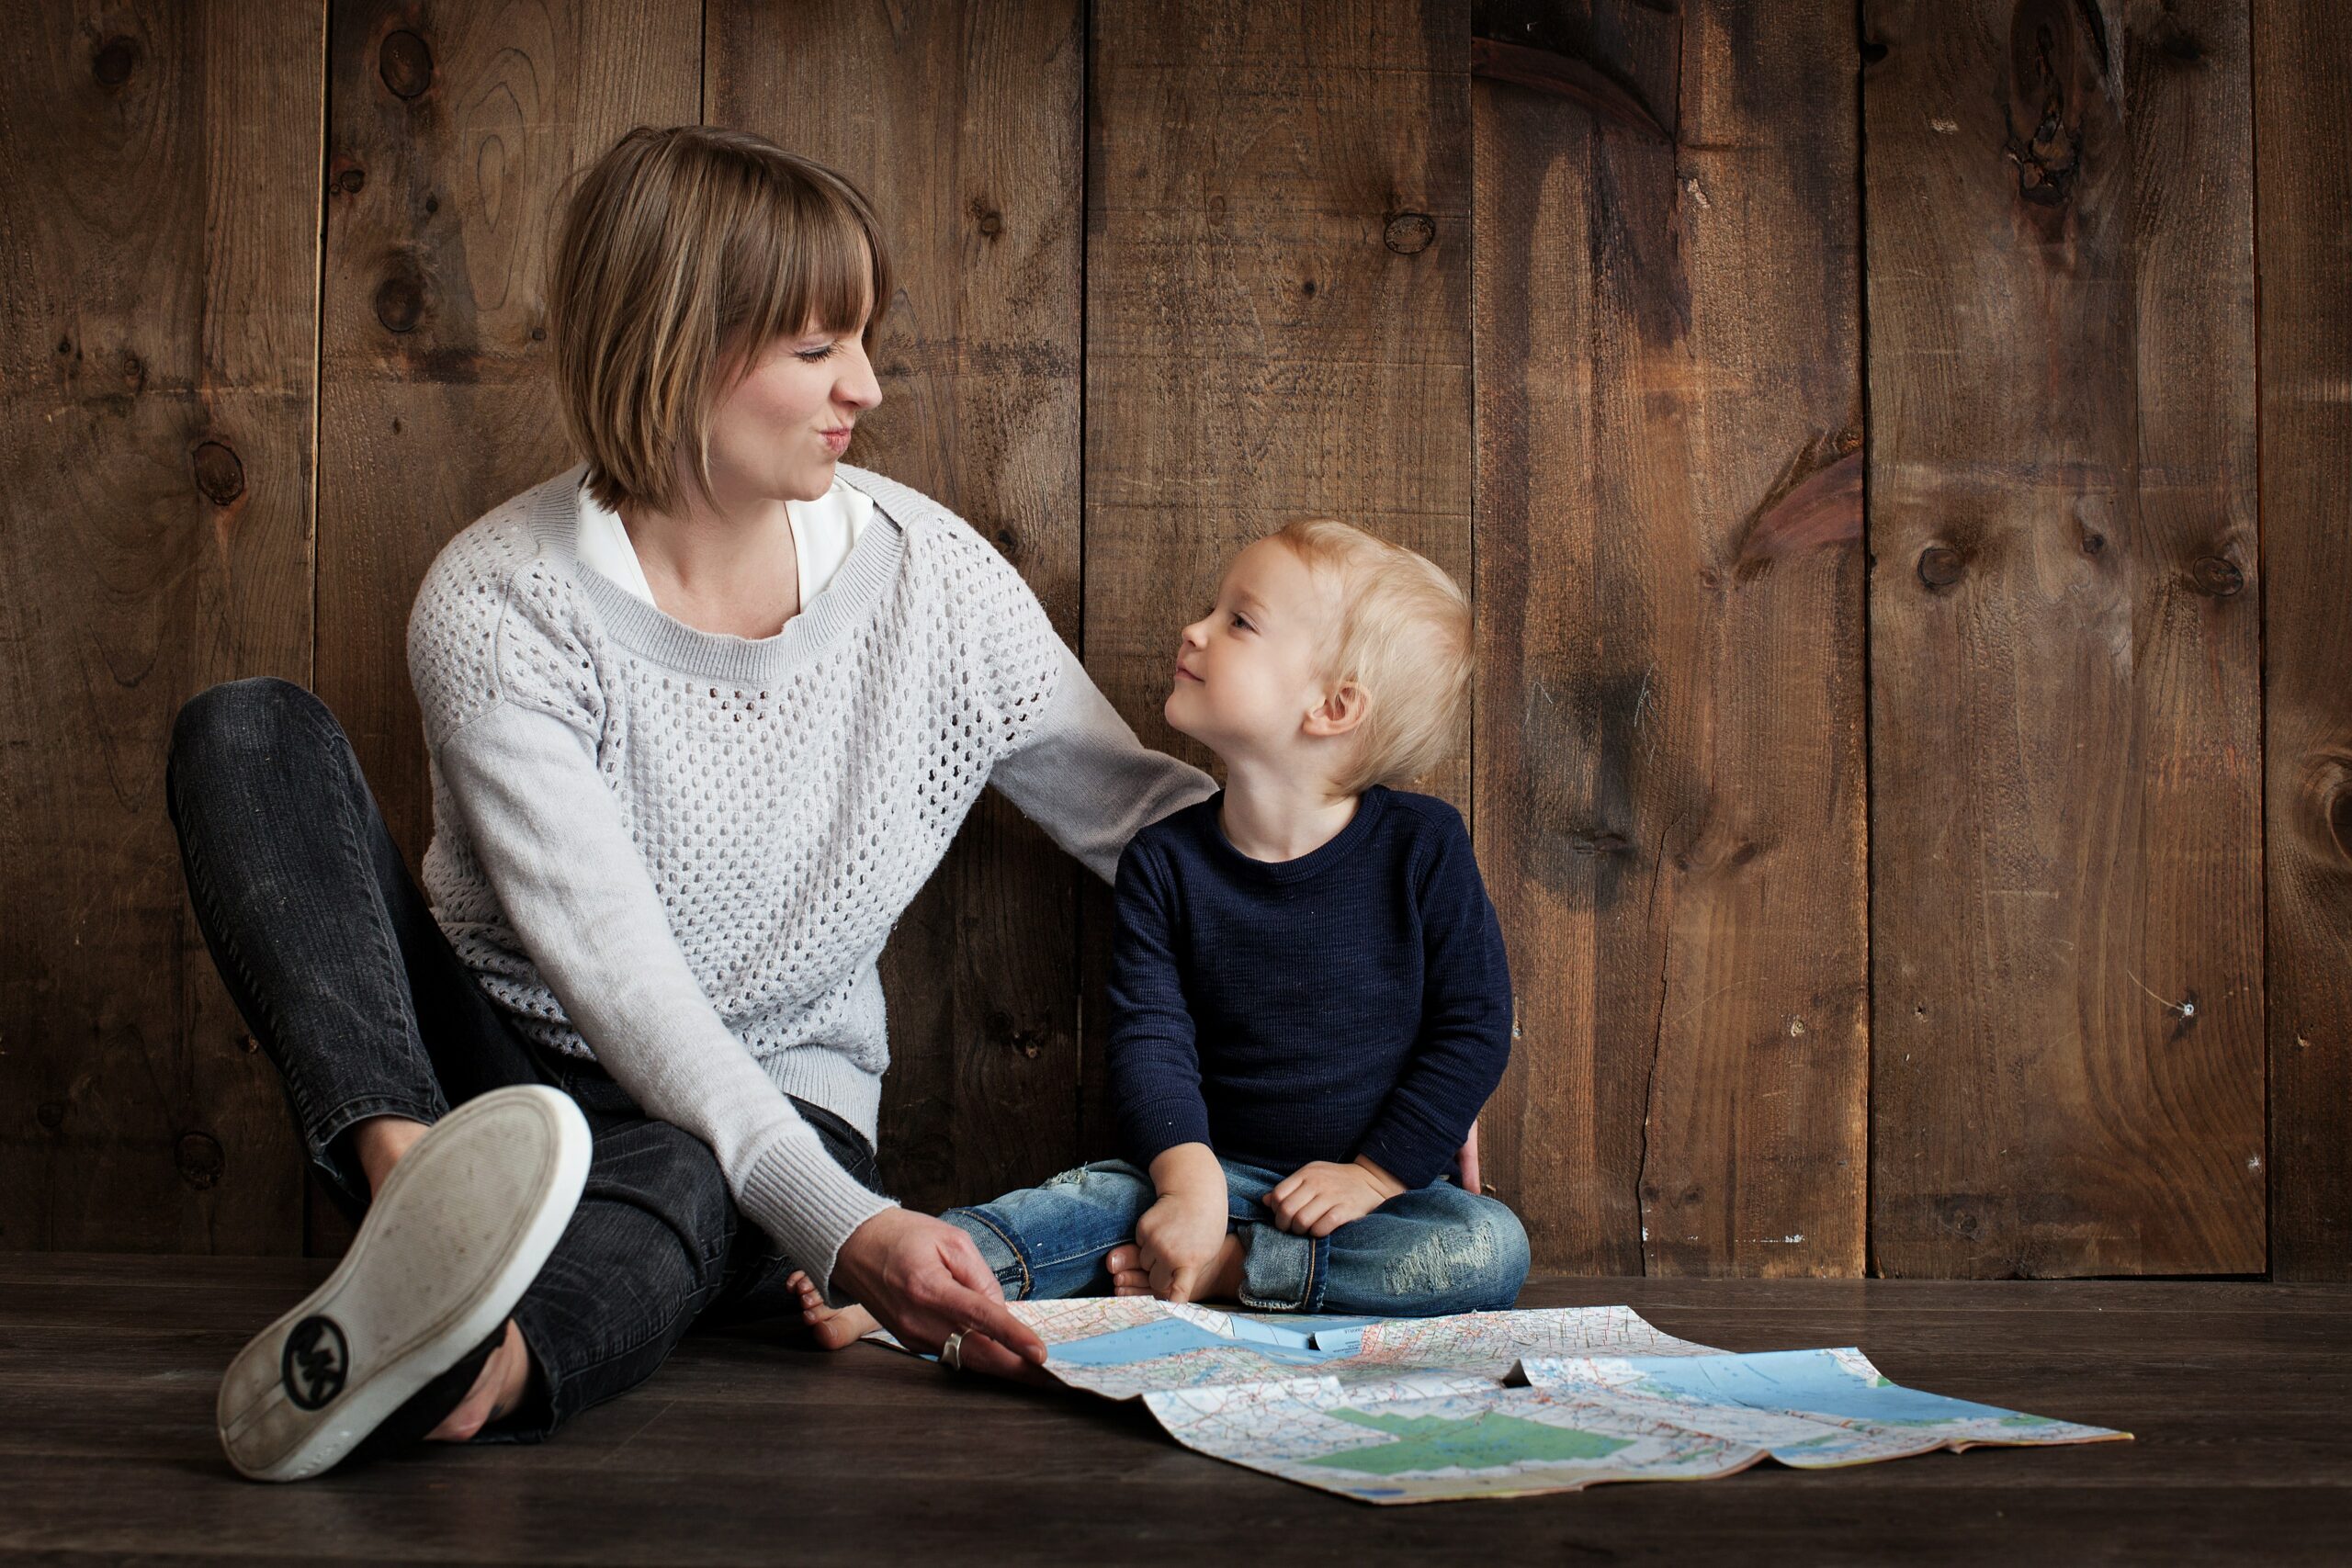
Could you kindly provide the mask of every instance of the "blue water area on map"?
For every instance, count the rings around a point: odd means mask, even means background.
[[[1363,1328],[1386,1320],[1375,1317],[1297,1314],[1278,1320],[1238,1314],[1231,1318],[1235,1340],[1260,1346],[1272,1345],[1303,1349],[1313,1348],[1344,1355],[1354,1353],[1359,1348]]]
[[[1238,1341],[1216,1335],[1181,1319],[1171,1319],[1059,1344],[1052,1348],[1052,1359],[1068,1364],[1099,1366],[1126,1365],[1197,1349],[1236,1347]],[[1242,1347],[1283,1363],[1310,1366],[1330,1359],[1339,1352],[1307,1348],[1304,1334],[1293,1334],[1285,1344],[1272,1337],[1253,1338]]]
[[[1826,1349],[1681,1358],[1643,1358],[1631,1360],[1647,1382],[1696,1397],[1759,1409],[1820,1414],[1885,1424],[1917,1424],[2012,1416],[2015,1412],[1889,1384],[1874,1385],[1845,1370]]]

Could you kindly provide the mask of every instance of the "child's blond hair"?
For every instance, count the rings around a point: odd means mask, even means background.
[[[707,434],[712,412],[770,343],[816,325],[837,333],[852,330],[869,296],[873,306],[861,335],[869,351],[891,292],[890,268],[878,223],[865,197],[842,175],[743,130],[687,125],[630,130],[588,170],[564,209],[551,255],[548,299],[556,380],[566,431],[585,462],[588,491],[608,508],[627,500],[665,514],[683,510],[675,457],[687,453],[691,480],[713,507]]]
[[[1318,673],[1333,685],[1352,682],[1363,694],[1367,711],[1355,730],[1356,745],[1334,787],[1353,795],[1374,784],[1402,785],[1430,773],[1453,752],[1467,715],[1474,651],[1472,612],[1468,598],[1451,576],[1421,555],[1334,518],[1312,517],[1292,522],[1273,535],[1332,588],[1338,610],[1334,629],[1321,652]]]

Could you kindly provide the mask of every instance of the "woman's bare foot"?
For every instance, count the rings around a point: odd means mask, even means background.
[[[462,1442],[472,1438],[482,1427],[512,1413],[525,1394],[531,1365],[527,1348],[514,1322],[509,1318],[502,1344],[492,1351],[466,1397],[427,1437],[426,1440]]]
[[[797,1292],[800,1299],[802,1318],[821,1348],[831,1350],[842,1349],[880,1326],[864,1306],[830,1307],[805,1272],[797,1271],[786,1280],[787,1287]]]
[[[1201,1276],[1193,1301],[1238,1300],[1243,1278],[1244,1251],[1238,1232],[1228,1232],[1214,1261]],[[1148,1273],[1143,1267],[1138,1247],[1131,1242],[1114,1248],[1104,1261],[1113,1283],[1114,1296],[1148,1296],[1154,1294]]]

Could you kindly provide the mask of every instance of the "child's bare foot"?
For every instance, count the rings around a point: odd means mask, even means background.
[[[1243,1276],[1244,1253],[1239,1234],[1228,1232],[1216,1257],[1201,1276],[1192,1297],[1193,1301],[1238,1300]],[[1105,1259],[1115,1296],[1148,1296],[1154,1294],[1148,1270],[1142,1265],[1139,1248],[1132,1243],[1114,1247]]]
[[[842,1308],[831,1308],[805,1273],[797,1270],[786,1283],[800,1296],[802,1318],[820,1348],[831,1351],[843,1348],[880,1326],[865,1308],[854,1304]]]

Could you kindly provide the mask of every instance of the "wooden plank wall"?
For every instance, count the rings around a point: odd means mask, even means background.
[[[134,5],[85,24],[16,0],[0,94],[0,412],[7,512],[0,547],[0,1247],[264,1252],[303,1246],[301,1181],[277,1087],[219,986],[187,910],[159,787],[175,709],[212,681],[266,672],[311,682],[337,711],[413,864],[430,806],[401,636],[417,577],[451,532],[568,460],[544,372],[545,243],[571,180],[630,124],[706,120],[751,128],[847,172],[889,225],[901,278],[876,358],[886,395],[852,454],[951,502],[1006,550],[1143,738],[1203,760],[1159,717],[1169,648],[1235,547],[1295,514],[1334,512],[1426,552],[1475,590],[1482,660],[1471,750],[1427,784],[1469,812],[1513,952],[1520,1042],[1486,1126],[1487,1172],[1554,1267],[1628,1273],[2351,1273],[2352,701],[2345,694],[2352,183],[2343,136],[2352,32],[2322,0],[1277,0],[548,4]],[[892,940],[885,1159],[908,1201],[933,1207],[1041,1177],[1101,1143],[1102,889],[991,797]]]
[[[2258,0],[2254,8],[2254,98],[2260,297],[2259,412],[2266,635],[2264,823],[2267,851],[2268,1043],[2272,1094],[2270,1268],[2277,1278],[2312,1280],[2352,1276],[2352,702],[2346,694],[2352,657],[2352,13],[2330,0]]]
[[[1513,952],[1521,1038],[1512,1071],[1487,1120],[1495,1181],[1520,1208],[1540,1255],[1602,1272],[1859,1273],[1863,1263],[1866,1031],[1859,271],[1850,8],[1835,0],[1781,7],[1702,3],[1678,17],[1628,3],[1573,19],[1538,6],[1478,57],[1476,184],[1479,604],[1478,846]],[[1561,57],[1614,67],[1597,103],[1570,96],[1591,81],[1544,81]]]

